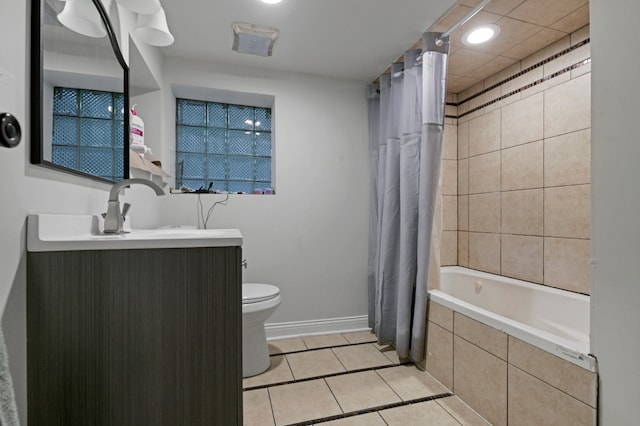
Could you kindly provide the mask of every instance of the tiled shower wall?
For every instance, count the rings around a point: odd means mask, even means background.
[[[449,96],[448,120],[445,129],[445,149],[443,155],[443,231],[441,245],[441,264],[458,265],[582,293],[589,293],[590,211],[590,61],[589,28],[585,27],[463,92]],[[456,163],[450,146],[455,138],[457,144]],[[453,132],[457,121],[457,135]]]

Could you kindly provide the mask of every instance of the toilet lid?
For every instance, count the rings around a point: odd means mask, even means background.
[[[263,301],[271,299],[279,295],[279,288],[275,286],[267,284],[252,283],[250,284],[242,284],[242,304],[250,303],[254,303]]]

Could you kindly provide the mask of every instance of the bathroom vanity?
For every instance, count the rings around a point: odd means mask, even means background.
[[[28,340],[28,420],[31,425],[190,425],[242,425],[242,399],[241,234],[236,230],[139,231],[121,236],[99,235],[95,228],[97,218],[81,215],[83,225],[68,217],[52,215],[29,216],[28,242],[27,336]],[[67,225],[51,228],[56,221],[67,221]],[[90,221],[92,230],[86,236],[84,231]]]

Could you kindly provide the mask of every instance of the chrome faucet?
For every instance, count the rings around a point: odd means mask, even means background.
[[[134,178],[132,179],[125,179],[114,184],[110,190],[107,213],[104,216],[104,233],[112,233],[121,234],[125,232],[123,229],[124,221],[124,216],[127,212],[130,206],[129,204],[125,203],[123,210],[121,212],[119,201],[119,194],[122,188],[127,187],[133,184],[140,184],[148,186],[153,189],[158,196],[165,195],[165,194],[162,188],[150,180],[138,178]]]

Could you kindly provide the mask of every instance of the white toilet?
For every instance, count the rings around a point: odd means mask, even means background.
[[[273,313],[281,302],[280,292],[278,287],[267,284],[250,283],[242,285],[242,294],[243,356],[243,377],[250,377],[261,373],[267,370],[270,365],[270,360],[264,325],[266,321]]]

